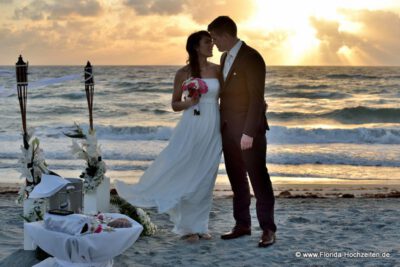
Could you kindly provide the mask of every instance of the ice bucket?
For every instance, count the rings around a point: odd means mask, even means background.
[[[66,178],[70,183],[65,185],[63,188],[54,195],[50,197],[49,202],[49,209],[57,209],[73,211],[75,213],[82,213],[83,201],[82,186],[83,188],[83,180],[78,178]]]

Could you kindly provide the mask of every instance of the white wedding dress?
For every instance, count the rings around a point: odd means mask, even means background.
[[[174,225],[173,232],[180,235],[195,233],[208,233],[209,214],[212,202],[213,190],[221,156],[222,146],[220,130],[220,120],[218,100],[219,90],[219,81],[215,78],[203,78],[208,86],[208,92],[201,96],[199,103],[200,115],[194,116],[194,107],[185,110],[171,137],[167,146],[159,155],[145,172],[137,184],[127,184],[117,180],[114,184],[119,195],[133,205],[139,207],[157,207],[159,213],[168,213]]]

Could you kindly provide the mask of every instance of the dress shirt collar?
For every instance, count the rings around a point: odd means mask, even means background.
[[[240,49],[243,42],[239,39],[233,47],[229,50],[228,55],[233,56],[231,57],[236,58],[237,54],[238,54],[239,50]]]

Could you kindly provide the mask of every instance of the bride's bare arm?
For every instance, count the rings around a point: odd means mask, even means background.
[[[184,101],[180,100],[182,99],[182,84],[185,80],[187,76],[188,76],[186,71],[183,69],[179,69],[181,70],[178,70],[175,76],[174,83],[174,90],[173,92],[171,105],[173,110],[176,111],[181,111],[186,109],[198,103],[200,99],[188,99]]]

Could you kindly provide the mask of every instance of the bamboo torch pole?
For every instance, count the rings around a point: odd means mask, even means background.
[[[24,62],[21,55],[20,55],[16,64],[16,69],[17,89],[18,97],[20,108],[22,121],[23,131],[23,138],[24,148],[27,149],[29,148],[27,128],[26,118],[27,96],[28,83],[27,74],[28,64]]]
[[[90,132],[93,132],[94,128],[93,127],[93,103],[94,87],[93,70],[92,66],[88,60],[87,64],[84,69],[85,77],[85,88],[86,96],[88,104],[89,114]]]

